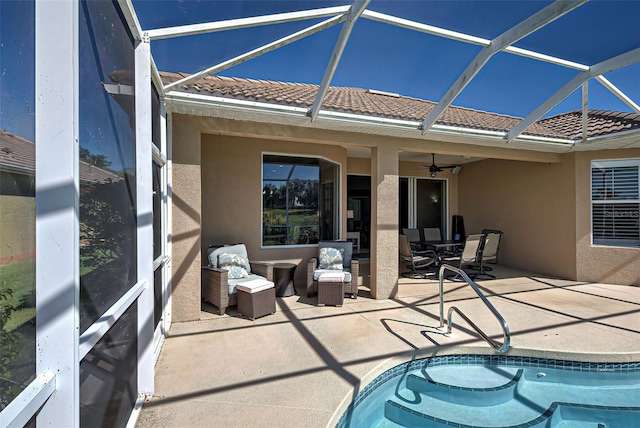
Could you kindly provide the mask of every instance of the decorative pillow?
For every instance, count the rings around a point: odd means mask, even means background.
[[[248,259],[242,255],[225,253],[221,253],[218,257],[218,268],[228,271],[228,279],[237,279],[244,278],[248,276],[248,272],[246,268],[248,264]]]
[[[343,270],[343,257],[344,249],[340,248],[341,249],[330,247],[324,247],[319,250],[319,269],[334,270]]]

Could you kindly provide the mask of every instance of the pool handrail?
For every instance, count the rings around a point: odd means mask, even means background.
[[[451,306],[448,311],[447,335],[452,332],[452,314],[454,310],[498,353],[504,353],[509,349],[510,343],[510,332],[506,321],[497,310],[489,301],[472,279],[468,276],[464,270],[447,264],[442,264],[439,270],[439,284],[440,306],[440,328],[444,327],[444,272],[448,270],[452,271],[463,278],[472,288],[500,323],[503,333],[503,344],[501,345],[489,337],[465,315],[456,306]]]

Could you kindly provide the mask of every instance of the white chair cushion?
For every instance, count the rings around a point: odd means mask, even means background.
[[[240,291],[246,292],[251,294],[266,290],[274,287],[274,283],[265,279],[254,279],[252,280],[243,282],[236,285],[236,289]]]
[[[344,282],[345,277],[345,273],[343,272],[326,272],[321,274],[318,278],[319,283],[320,282]]]
[[[349,271],[337,272],[336,270],[322,269],[316,269],[314,272],[313,277],[314,281],[318,281],[318,279],[322,274],[327,273],[334,273],[343,274],[344,278],[343,282],[351,282],[352,280],[352,276],[350,272]]]
[[[236,287],[240,284],[251,282],[255,280],[258,280],[262,282],[270,282],[273,286],[273,282],[268,281],[267,279],[259,275],[255,274],[249,274],[249,276],[245,278],[237,279],[228,279],[228,294],[232,294],[236,293]]]

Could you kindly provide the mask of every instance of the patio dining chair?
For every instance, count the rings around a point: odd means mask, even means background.
[[[483,261],[493,264],[497,264],[500,250],[500,245],[503,232],[499,230],[489,229],[483,229],[482,232],[486,237],[485,241],[485,247],[483,251]],[[491,235],[492,240],[489,240]],[[491,270],[488,267],[487,270]]]
[[[495,279],[495,275],[487,273],[493,269],[485,264],[490,263],[497,264],[501,239],[503,232],[498,230],[484,229],[482,233],[484,234],[485,238],[484,246],[478,269],[479,269],[478,275],[483,275]]]
[[[419,251],[424,249],[422,245],[420,244],[421,238],[419,229],[415,228],[403,228],[402,230],[404,235],[407,237],[409,244],[414,251]]]
[[[440,241],[442,238],[441,231],[439,227],[433,228],[429,228],[425,227],[423,230],[424,234],[424,240],[427,241]]]
[[[427,268],[430,266],[435,265],[438,260],[438,258],[435,252],[431,250],[421,251],[416,251],[411,247],[407,235],[399,234],[399,251],[401,260],[409,263],[410,271],[402,273],[401,276],[414,279],[423,279],[430,275],[435,275],[435,272],[418,272],[418,270]]]
[[[451,257],[442,257],[443,263],[455,266],[462,269],[466,266],[475,266],[480,265],[485,241],[485,234],[471,234],[473,235],[468,235],[465,241],[464,246],[460,255]],[[473,279],[479,274],[479,272],[469,273],[467,271],[468,276]],[[459,275],[455,275],[454,279]]]

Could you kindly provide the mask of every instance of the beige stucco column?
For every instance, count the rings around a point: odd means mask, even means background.
[[[372,194],[371,235],[371,293],[374,298],[381,299],[392,297],[397,290],[398,274],[398,241],[399,183],[398,170],[399,166],[398,151],[396,147],[389,145],[372,148],[371,168],[372,174]]]
[[[200,309],[201,291],[200,280],[201,258],[201,177],[200,165],[201,159],[201,143],[200,128],[191,119],[181,115],[173,114],[172,119],[172,155],[173,159],[172,198],[172,320],[177,322],[195,320],[200,319]]]

